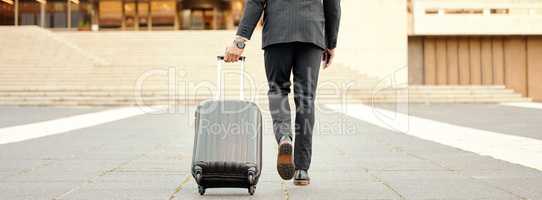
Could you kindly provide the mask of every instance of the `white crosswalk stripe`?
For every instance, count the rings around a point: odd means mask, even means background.
[[[518,103],[503,103],[500,105],[511,106],[516,107],[527,108],[542,109],[542,103],[525,102],[520,102]]]
[[[22,125],[4,128],[0,129],[0,144],[4,144],[18,142],[67,132],[90,127],[127,118],[145,114],[150,110],[145,110],[139,107],[129,107],[127,108],[122,108],[98,112],[79,115],[58,119]],[[162,107],[157,107],[152,110],[158,110],[163,109]]]
[[[472,152],[483,155],[537,169],[542,171],[542,141],[536,139],[488,131],[467,127],[459,126],[394,112],[361,104],[356,105],[348,105],[347,107],[339,105],[326,105],[327,108],[344,113],[350,116],[383,128],[401,132],[405,134]]]

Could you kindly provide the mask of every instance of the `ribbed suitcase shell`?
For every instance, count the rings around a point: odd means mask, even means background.
[[[218,101],[211,100],[203,102],[199,105],[196,111],[195,122],[195,136],[192,165],[192,173],[199,186],[205,188],[220,188],[224,187],[241,188],[249,188],[256,185],[261,174],[262,162],[262,117],[261,112],[257,105],[251,102],[245,101]],[[253,173],[253,181],[249,181],[249,174]],[[201,178],[197,178],[199,172]]]

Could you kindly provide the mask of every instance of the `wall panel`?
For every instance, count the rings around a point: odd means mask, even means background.
[[[505,58],[505,80],[506,86],[526,96],[527,94],[527,65],[526,58],[527,58],[525,38],[521,37],[510,37],[505,40],[504,46]]]
[[[423,38],[421,37],[410,37],[408,43],[409,43],[408,48],[408,72],[409,74],[408,81],[410,85],[420,85],[424,83],[424,71],[423,66],[424,68],[423,45]]]
[[[433,85],[437,83],[436,78],[436,44],[435,39],[431,38],[426,38],[424,41],[424,83],[429,85]]]
[[[493,65],[493,76],[494,84],[499,85],[504,85],[505,83],[504,78],[505,80],[504,73],[504,59],[503,38],[501,37],[497,37],[492,39],[493,44],[492,45],[492,49],[493,49],[492,53]]]
[[[447,76],[448,69],[447,68],[447,54],[446,39],[444,38],[438,38],[436,41],[436,64],[437,84],[440,85],[445,85],[448,83]]]
[[[469,39],[467,38],[460,38],[458,42],[458,54],[459,74],[459,83],[462,85],[469,85],[470,83],[470,56]]]
[[[482,76],[482,84],[485,85],[492,85],[493,83],[493,68],[492,47],[492,42],[491,38],[482,38],[481,43],[481,56]]]
[[[458,85],[459,83],[459,67],[458,46],[458,42],[457,38],[453,37],[454,38],[449,38],[447,41],[447,54],[448,80],[448,84],[451,85]]]
[[[469,43],[470,49],[470,70],[471,82],[469,82],[473,85],[481,85],[482,81],[481,59],[481,43],[480,38],[474,37],[469,39],[470,45]]]
[[[542,101],[542,37],[530,37],[527,42],[527,47],[528,53],[527,57],[528,71],[528,94],[533,100],[538,101]]]

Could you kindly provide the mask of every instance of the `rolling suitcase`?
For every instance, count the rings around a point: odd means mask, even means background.
[[[204,195],[207,188],[247,188],[250,195],[254,194],[261,173],[262,165],[262,117],[261,112],[257,105],[251,102],[243,100],[244,96],[244,70],[245,58],[241,57],[241,100],[223,100],[223,69],[224,57],[218,56],[218,74],[219,90],[216,100],[207,100],[199,105],[195,113],[195,138],[193,151],[192,168],[192,174],[198,184],[199,194]]]

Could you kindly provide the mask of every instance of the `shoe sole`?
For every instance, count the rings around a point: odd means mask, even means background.
[[[299,186],[306,186],[310,184],[310,180],[294,180],[294,185]]]
[[[286,144],[282,144],[279,146],[278,155],[277,166],[277,170],[281,178],[285,180],[290,180],[293,178],[295,169],[294,168],[292,152],[292,145],[290,144],[284,143]]]

